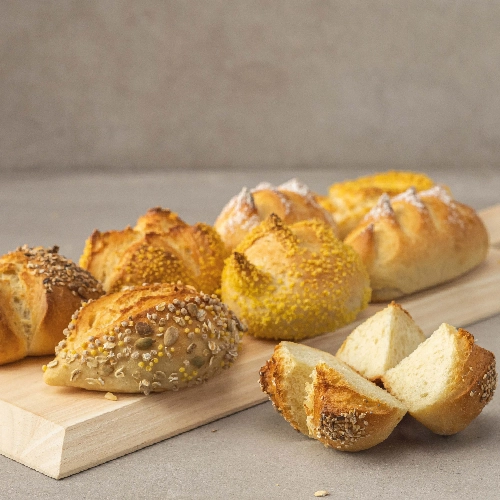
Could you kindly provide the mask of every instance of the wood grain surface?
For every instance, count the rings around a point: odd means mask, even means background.
[[[41,366],[52,358],[30,358],[0,367],[0,453],[53,478],[59,479],[97,465],[265,401],[267,397],[262,393],[258,384],[258,370],[271,355],[276,343],[246,337],[242,355],[230,370],[201,386],[177,392],[148,395],[118,395],[118,401],[106,400],[103,392],[92,392],[78,389],[48,387],[43,383]],[[400,301],[428,336],[444,321],[462,328],[500,312],[500,248],[500,222],[500,205],[481,212],[490,233],[492,246],[486,261],[470,273],[452,282],[412,296]],[[386,305],[380,304],[369,306],[354,323],[339,330],[305,341],[308,345],[334,352],[356,325]]]

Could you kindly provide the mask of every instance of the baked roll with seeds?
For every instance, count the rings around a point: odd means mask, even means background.
[[[406,407],[394,397],[360,375],[333,355],[304,345],[291,342],[282,342],[275,348],[272,358],[260,369],[260,384],[263,391],[267,393],[274,406],[293,427],[307,436],[318,440],[326,446],[340,450],[353,452],[367,449],[380,443],[386,439],[406,413]]]
[[[75,315],[65,332],[66,338],[57,345],[55,358],[44,367],[44,380],[49,385],[78,387],[90,390],[145,394],[179,389],[202,383],[233,364],[239,354],[244,328],[238,319],[216,296],[198,292],[193,287],[180,284],[155,284],[128,288],[87,303]]]
[[[157,207],[151,209],[144,215],[139,218],[134,228],[128,227],[121,231],[100,232],[96,229],[87,241],[79,264],[102,281],[105,292],[119,291],[123,286],[138,285],[161,282],[167,283],[181,281],[209,294],[216,292],[220,287],[220,281],[224,260],[227,255],[225,247],[216,231],[211,226],[201,223],[188,225],[175,212]]]
[[[336,225],[331,215],[316,202],[315,196],[306,185],[294,178],[287,182],[276,187],[266,182],[261,183],[251,190],[243,188],[241,192],[230,200],[216,220],[214,226],[220,235],[229,250],[233,250],[251,230],[272,213],[277,214],[286,225],[303,220],[317,219],[332,227],[336,233]]]
[[[376,204],[381,195],[386,194],[391,197],[395,196],[412,187],[417,191],[427,190],[434,186],[434,181],[424,174],[404,171],[389,171],[336,183],[330,186],[328,196],[315,196],[321,206],[331,213],[338,227],[339,238],[344,239]]]
[[[413,188],[391,199],[386,195],[381,196],[376,206],[368,213],[360,224],[348,235],[344,242],[352,247],[361,257],[369,273],[373,292],[372,301],[388,301],[449,281],[469,271],[478,265],[486,258],[489,244],[487,231],[482,221],[473,208],[453,200],[446,189],[436,186],[428,190],[417,193]]]
[[[88,272],[59,254],[57,245],[51,248],[25,246],[0,257],[0,364],[16,361],[28,356],[36,356],[52,354],[57,343],[64,338],[63,331],[71,319],[72,315],[80,306],[83,300],[96,299],[104,293],[101,284]]]
[[[497,384],[497,377],[495,358],[493,353],[477,345],[472,334],[462,329],[457,329],[444,322],[429,338],[418,346],[412,353],[383,375],[382,380],[385,388],[405,405],[412,416],[435,433],[442,435],[452,435],[466,428],[482,411],[492,398]]]
[[[353,321],[361,310],[366,307],[370,299],[370,290],[368,274],[359,256],[349,247],[337,239],[331,227],[318,220],[301,221],[286,226],[277,215],[272,215],[249,233],[227,260],[223,271],[221,292],[223,301],[247,324],[250,334],[262,338],[297,340],[335,330]]]

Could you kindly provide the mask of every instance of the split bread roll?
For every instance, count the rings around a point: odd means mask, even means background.
[[[220,235],[229,250],[233,250],[251,230],[273,213],[279,216],[285,224],[291,224],[302,220],[317,219],[332,227],[336,233],[336,225],[330,213],[320,206],[316,201],[314,195],[307,186],[296,179],[291,180],[276,187],[266,182],[261,183],[256,187],[252,189],[243,188],[241,192],[230,200],[216,219],[214,226]]]
[[[327,446],[340,450],[353,452],[367,449],[378,444],[386,439],[406,413],[406,407],[391,395],[357,373],[333,355],[307,346],[290,342],[281,342],[275,349],[273,356],[260,371],[260,383],[263,391],[267,393],[274,406],[295,429],[310,437],[318,440]]]
[[[491,352],[475,344],[474,337],[468,332],[443,323],[431,336],[396,366],[386,372],[382,379],[385,388],[394,396],[403,402],[413,417],[435,433],[443,435],[451,435],[463,430],[479,415],[486,404],[492,399],[497,383],[497,375],[495,367],[495,357]]]
[[[368,275],[359,257],[352,249],[337,239],[331,227],[317,220],[300,221],[286,226],[277,215],[273,214],[249,233],[226,261],[222,276],[221,294],[223,300],[248,327],[249,334],[260,338],[296,340],[335,330],[353,321],[361,310],[366,307],[370,299],[370,289]]]
[[[179,389],[202,383],[233,364],[238,355],[244,328],[238,319],[217,297],[197,292],[193,287],[176,284],[155,284],[146,286],[134,287],[101,297],[84,305],[74,317],[65,332],[68,337],[57,345],[55,359],[44,367],[44,381],[49,385],[78,387],[91,390],[146,394]]]
[[[0,257],[0,365],[22,359],[27,356],[37,356],[51,354],[59,341],[64,337],[63,331],[71,319],[72,315],[80,306],[82,301],[98,297],[104,293],[100,283],[86,271],[59,254],[57,245],[51,248],[37,247],[30,247],[26,245]]]
[[[378,384],[386,371],[395,366],[418,347],[427,338],[408,312],[400,305],[393,301],[387,307],[370,317],[351,332],[336,353],[336,357],[350,366],[364,377]]]
[[[417,191],[426,190],[434,186],[434,181],[424,174],[405,171],[391,171],[385,172],[336,183],[330,186],[328,196],[322,197],[317,197],[319,203],[332,214],[337,225],[340,239],[344,239],[376,204],[381,195],[386,194],[391,197],[413,188]]]
[[[361,257],[370,275],[373,301],[388,301],[449,281],[469,271],[481,263],[486,257],[489,245],[487,230],[477,213],[470,207],[453,200],[445,189],[438,185],[429,190],[418,193],[411,189],[391,199],[386,195],[382,196],[375,207],[367,214],[363,220],[343,241],[352,247]]]
[[[86,242],[85,248],[80,260],[80,265],[89,271],[101,281],[106,292],[118,291],[124,286],[138,285],[161,282],[167,283],[181,281],[209,294],[216,292],[219,288],[222,270],[227,252],[218,234],[211,226],[201,223],[188,225],[175,212],[157,207],[151,209],[144,215],[139,218],[134,228],[128,227],[121,231],[112,231],[102,232],[95,230]]]

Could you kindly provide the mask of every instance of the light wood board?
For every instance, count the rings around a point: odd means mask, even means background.
[[[117,401],[106,400],[103,393],[67,388],[46,387],[42,379],[41,365],[52,358],[33,358],[0,367],[0,453],[53,478],[59,479],[92,467],[262,402],[267,399],[258,386],[258,370],[272,354],[275,342],[258,340],[246,336],[242,356],[229,371],[203,385],[174,393],[153,394],[149,396],[119,395]],[[445,321],[456,326],[465,326],[500,312],[500,249],[493,248],[500,245],[500,205],[482,212],[490,233],[492,246],[487,260],[472,272],[452,282],[400,301],[408,310],[427,335]],[[352,324],[335,332],[326,334],[305,343],[334,353],[353,328],[367,317],[386,305],[372,305]]]

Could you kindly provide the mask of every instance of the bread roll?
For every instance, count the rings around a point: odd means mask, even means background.
[[[58,248],[29,247],[25,245],[12,252],[0,257],[0,365],[21,359],[27,356],[37,356],[51,354],[59,341],[64,337],[63,330],[71,319],[72,314],[80,307],[82,301],[98,297],[103,294],[102,285],[86,271],[76,266],[73,262],[58,254]]]
[[[452,199],[444,188],[436,186],[429,190],[418,193],[411,189],[391,199],[387,195],[383,195],[375,207],[368,213],[360,224],[348,235],[344,242],[352,247],[361,257],[368,270],[373,291],[372,301],[388,301],[452,280],[477,266],[485,259],[488,249],[488,234],[482,221],[473,209]]]
[[[318,202],[332,214],[337,225],[339,237],[343,239],[347,236],[377,202],[381,195],[385,193],[391,197],[401,193],[412,187],[418,191],[425,190],[434,186],[434,182],[425,174],[402,171],[390,171],[346,181],[330,185],[328,197],[317,197]]]
[[[492,399],[497,383],[497,375],[495,367],[495,356],[489,351],[475,344],[474,337],[468,332],[443,323],[431,336],[395,367],[387,371],[382,379],[385,388],[407,406],[410,414],[433,432],[443,435],[455,434],[468,426],[480,413],[486,404]]]
[[[295,340],[318,335],[338,328],[353,321],[359,312],[365,308],[370,298],[370,291],[368,275],[358,255],[349,247],[336,238],[331,227],[317,220],[300,221],[289,225],[284,224],[279,217],[273,214],[248,234],[227,260],[222,275],[222,300],[247,324],[250,334],[262,338]]]
[[[358,374],[333,355],[307,346],[290,342],[281,342],[275,349],[273,356],[260,371],[260,383],[263,391],[268,394],[274,406],[295,429],[310,437],[317,439],[327,446],[344,451],[360,451],[374,446],[387,438],[406,412],[406,408],[395,398]]]
[[[224,245],[215,230],[206,224],[198,223],[191,226],[183,221],[174,213],[169,210],[155,207],[139,218],[136,225],[133,229],[129,227],[121,231],[100,232],[96,230],[87,241],[83,254],[80,259],[80,265],[102,281],[104,289],[108,292],[118,291],[122,286],[140,285],[144,283],[167,282],[175,282],[179,280],[209,294],[216,292],[220,287],[220,281],[224,260],[227,255]]]
[[[337,357],[366,378],[378,384],[386,371],[395,366],[404,358],[410,354],[418,345],[426,339],[424,334],[407,311],[401,305],[391,302],[387,307],[370,317],[351,332],[336,353]]]
[[[291,180],[277,187],[265,182],[250,190],[243,188],[241,192],[230,200],[216,220],[214,226],[220,235],[229,250],[233,250],[253,228],[270,215],[277,214],[285,224],[289,224],[304,220],[317,219],[332,227],[336,233],[336,225],[331,215],[316,202],[314,195],[307,186],[301,183],[296,178]]]
[[[83,306],[65,331],[67,338],[57,345],[55,359],[45,366],[44,379],[47,384],[77,387],[91,390],[146,394],[178,389],[202,383],[222,370],[230,367],[238,356],[244,328],[237,318],[217,297],[197,292],[193,287],[176,284],[155,284],[146,286],[134,287],[104,296]]]

